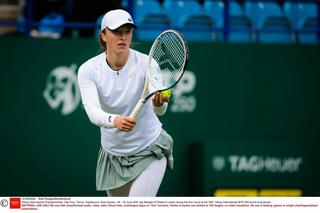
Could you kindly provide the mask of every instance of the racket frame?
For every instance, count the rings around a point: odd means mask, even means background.
[[[142,96],[134,108],[130,116],[136,119],[138,115],[141,111],[144,105],[148,100],[151,97],[156,94],[156,93],[165,91],[170,89],[174,87],[181,79],[184,73],[188,63],[189,59],[189,48],[187,43],[181,33],[175,30],[171,29],[162,32],[155,40],[152,45],[149,53],[148,64],[148,73],[146,77],[146,80],[143,91]],[[184,61],[185,61],[184,65],[182,69],[182,72],[178,79],[171,85],[168,87],[161,89],[156,90],[146,96],[147,91],[150,83],[150,76],[149,71],[151,68],[151,60],[153,59],[152,55],[155,50],[155,46],[158,45],[159,40],[163,34],[168,33],[168,32],[172,32],[178,35],[178,36],[181,40],[183,44],[185,52],[184,57]]]
[[[170,32],[172,32],[178,35],[182,41],[185,50],[184,61],[185,61],[184,65],[182,69],[182,72],[178,79],[171,85],[168,87],[162,89],[156,90],[153,92],[149,94],[144,98],[142,98],[142,102],[144,103],[148,101],[147,100],[155,94],[159,92],[162,92],[170,89],[174,87],[181,79],[185,71],[185,69],[187,66],[189,58],[189,48],[187,43],[181,33],[176,30],[170,29],[165,31],[164,31],[157,37],[152,46],[149,53],[148,65],[148,69],[151,69],[151,62],[153,53],[155,49],[155,46],[158,44],[159,40],[163,34]],[[148,73],[148,79],[145,79],[149,82],[146,84],[149,84],[151,78],[149,72]]]

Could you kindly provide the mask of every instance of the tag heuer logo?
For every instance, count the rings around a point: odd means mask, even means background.
[[[216,156],[212,158],[212,164],[213,168],[217,171],[221,171],[225,166],[226,162],[225,164],[225,158],[221,156]]]

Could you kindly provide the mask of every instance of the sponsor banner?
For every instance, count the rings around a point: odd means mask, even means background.
[[[77,64],[71,64],[70,67],[63,65],[58,66],[52,69],[48,74],[45,84],[45,88],[42,94],[48,105],[52,110],[58,110],[62,116],[67,116],[74,112],[78,107],[81,108],[81,101],[80,92],[77,81]],[[186,70],[180,82],[173,90],[173,94],[170,106],[170,111],[173,113],[191,113],[195,111],[196,107],[196,98],[193,92],[196,86],[196,77],[194,73],[190,70]]]
[[[219,171],[223,170],[227,166],[229,167],[230,171],[234,173],[247,172],[257,173],[261,172],[280,173],[290,173],[299,172],[300,167],[303,162],[303,157],[292,157],[294,156],[286,157],[271,156],[255,155],[248,156],[244,155],[230,155],[226,156],[212,156],[212,166],[214,170]]]
[[[257,190],[277,187],[302,190],[304,196],[320,195],[320,187],[319,156],[317,152],[320,148],[319,137],[320,104],[319,93],[320,89],[319,55],[319,47],[302,45],[286,46],[245,44],[241,45],[217,43],[190,43],[190,59],[184,77],[174,89],[166,115],[159,117],[165,130],[174,138],[174,148],[175,170],[167,172],[159,190],[158,196],[194,196],[213,195],[215,189],[236,188],[244,187]],[[93,196],[105,196],[106,192],[95,191],[95,171],[97,155],[100,147],[100,137],[99,128],[91,123],[82,106],[76,76],[79,66],[93,56],[99,54],[99,43],[94,39],[40,39],[4,36],[0,39],[1,77],[0,91],[2,91],[0,110],[1,117],[0,150],[1,172],[0,179],[0,195],[14,195]],[[145,53],[149,52],[151,41],[134,44],[133,48]],[[208,143],[202,151],[193,148],[195,142],[197,147],[204,143]]]
[[[202,159],[203,169],[197,171],[202,173],[203,181],[203,189],[208,196],[214,194],[215,190],[223,188],[226,189],[230,188],[235,189],[253,189],[258,191],[262,188],[281,189],[297,189],[300,193],[294,193],[300,195],[305,194],[307,190],[312,188],[315,184],[311,181],[308,181],[310,178],[309,174],[311,174],[317,166],[317,161],[314,160],[315,153],[309,143],[286,141],[267,141],[259,140],[257,141],[214,141],[203,144],[201,153],[203,153]],[[258,197],[261,194],[257,193]]]
[[[173,88],[173,96],[170,105],[170,111],[173,113],[184,113],[182,112],[190,113],[194,112],[197,104],[195,94],[194,96],[194,92],[196,85],[196,77],[194,73],[190,70],[186,70],[181,80],[177,86]]]
[[[73,64],[69,67],[65,66],[59,66],[50,71],[47,77],[45,90],[43,92],[43,96],[52,110],[59,110],[62,115],[68,115],[74,112],[80,105],[80,92],[77,81],[77,73],[76,75],[77,68],[77,64]]]

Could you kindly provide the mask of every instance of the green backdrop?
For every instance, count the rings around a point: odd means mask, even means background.
[[[301,189],[304,195],[319,195],[320,189],[319,155],[320,145],[320,114],[319,57],[320,49],[319,45],[308,46],[298,45],[275,45],[208,43],[190,43],[190,60],[185,78],[175,90],[168,113],[161,118],[165,128],[174,138],[175,169],[167,171],[159,192],[159,196],[211,196],[217,188],[290,188]],[[1,172],[0,179],[0,195],[39,196],[105,196],[104,192],[95,192],[95,170],[97,155],[100,143],[99,129],[90,123],[83,109],[76,99],[77,89],[70,76],[84,61],[97,54],[99,49],[97,41],[93,39],[64,39],[54,40],[11,37],[0,37],[1,102],[0,109],[0,138],[1,142],[0,151]],[[147,53],[151,44],[143,42],[136,42],[134,48]],[[54,109],[44,97],[45,90],[53,100],[61,100]],[[74,109],[67,109],[67,99],[74,104]],[[65,92],[66,88],[73,97],[68,99]],[[232,161],[236,155],[238,161]],[[298,164],[292,165],[295,160]]]

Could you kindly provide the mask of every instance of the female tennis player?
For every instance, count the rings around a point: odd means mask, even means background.
[[[136,28],[130,14],[122,9],[110,11],[104,15],[101,23],[100,42],[104,52],[90,59],[80,66],[78,73],[78,80],[83,104],[86,112],[91,122],[100,127],[101,137],[101,146],[98,157],[96,173],[96,189],[106,191],[109,196],[132,196],[139,197],[156,195],[162,181],[166,168],[173,169],[173,140],[162,127],[157,115],[163,115],[166,111],[169,99],[168,97],[163,97],[161,93],[157,93],[144,107],[137,120],[129,115],[139,100],[145,84],[146,78],[148,56],[130,48],[132,40],[133,29]]]

